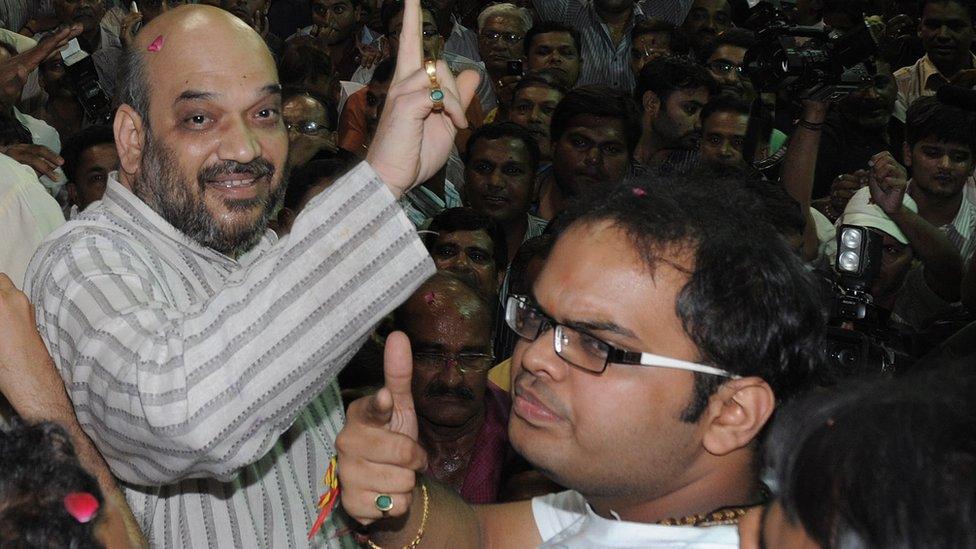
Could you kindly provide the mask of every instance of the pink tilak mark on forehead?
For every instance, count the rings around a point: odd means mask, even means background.
[[[425,294],[424,294],[423,298],[428,305],[433,304],[436,298],[436,294],[433,292],[429,292]]]
[[[159,35],[151,42],[147,48],[147,51],[152,52],[157,52],[161,51],[165,40],[163,36]]]

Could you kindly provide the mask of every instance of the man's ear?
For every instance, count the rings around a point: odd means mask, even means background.
[[[117,149],[119,156],[119,169],[125,175],[130,177],[138,171],[144,151],[145,139],[145,127],[141,116],[130,106],[123,103],[117,110],[113,125]]]
[[[642,99],[642,106],[646,115],[650,116],[652,119],[657,117],[661,108],[661,103],[656,93],[652,91],[646,91]]]
[[[703,417],[706,422],[704,426],[703,444],[706,450],[713,455],[722,456],[749,445],[753,442],[766,424],[775,409],[775,395],[767,382],[757,377],[747,377],[729,381],[724,384],[711,396]]]

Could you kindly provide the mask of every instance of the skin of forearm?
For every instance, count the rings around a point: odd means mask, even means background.
[[[960,292],[963,276],[963,267],[961,258],[943,233],[909,209],[903,208],[889,215],[906,236],[916,256],[923,263],[925,280],[929,287],[944,300],[954,302],[960,299]]]
[[[424,548],[463,549],[479,549],[484,546],[479,520],[474,508],[466,503],[452,490],[429,479],[421,479],[428,488],[429,500],[428,518],[420,546]],[[368,535],[375,544],[384,548],[405,547],[415,539],[420,528],[423,514],[423,496],[419,485],[414,490],[410,510],[406,516],[377,521],[368,527]]]
[[[819,145],[822,131],[816,131],[797,125],[790,140],[786,156],[783,163],[782,178],[784,186],[790,196],[799,202],[805,211],[810,207],[811,197],[814,182]],[[826,115],[826,107],[818,104],[807,104],[804,109],[801,119],[813,124],[822,124]]]

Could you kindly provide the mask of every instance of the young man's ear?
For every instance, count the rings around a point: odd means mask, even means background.
[[[651,91],[646,91],[642,99],[642,107],[646,115],[647,115],[651,118],[656,118],[660,111],[661,107],[661,103],[659,98],[655,92]]]
[[[123,103],[118,109],[115,116],[113,127],[119,159],[120,180],[124,185],[138,171],[144,151],[145,139],[145,127],[141,116],[130,106]]]
[[[749,445],[756,439],[771,416],[775,408],[775,395],[767,382],[755,376],[727,381],[710,398],[702,419],[704,423],[703,445],[708,452],[714,455],[722,456]]]

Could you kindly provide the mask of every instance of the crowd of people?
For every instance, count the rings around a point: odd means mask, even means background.
[[[0,227],[0,343],[0,547],[341,547],[976,548],[976,2],[960,0],[0,0]]]

